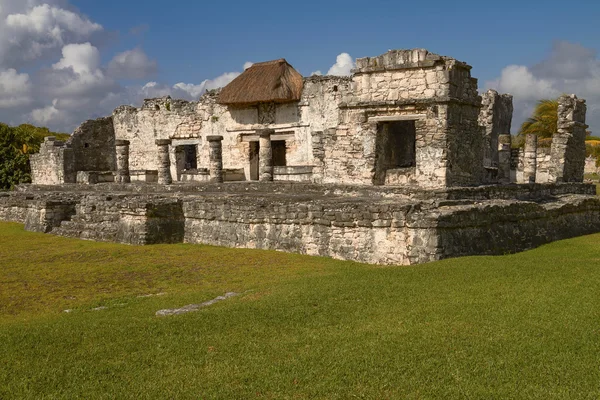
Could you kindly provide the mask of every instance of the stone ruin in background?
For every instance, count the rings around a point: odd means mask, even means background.
[[[222,90],[208,92],[197,103],[165,98],[146,100],[140,108],[121,106],[109,117],[83,123],[65,144],[47,137],[39,153],[31,158],[33,183],[0,197],[0,217],[25,223],[28,229],[84,238],[141,244],[184,242],[282,250],[376,263],[409,264],[468,254],[498,254],[525,249],[560,238],[600,231],[600,205],[593,186],[582,183],[585,160],[585,102],[572,95],[559,98],[559,128],[549,149],[537,147],[536,137],[528,137],[523,151],[511,150],[512,97],[491,90],[479,95],[469,64],[417,49],[391,51],[377,57],[359,59],[351,77],[314,76],[305,79],[283,59],[253,65]]]

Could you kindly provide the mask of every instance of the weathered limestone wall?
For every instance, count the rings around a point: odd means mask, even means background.
[[[334,127],[339,123],[338,105],[344,94],[350,90],[351,79],[340,77],[307,77],[300,103],[284,104],[266,104],[248,107],[226,107],[217,103],[217,91],[207,93],[197,102],[174,100],[169,97],[146,100],[140,109],[124,106],[117,108],[113,114],[116,138],[130,141],[130,170],[157,170],[155,139],[172,139],[171,152],[171,173],[174,179],[181,177],[177,169],[177,146],[196,144],[198,168],[209,168],[210,150],[206,136],[223,135],[222,149],[224,170],[245,169],[245,179],[250,179],[250,141],[258,141],[257,130],[266,128],[275,129],[273,140],[286,140],[286,166],[312,166],[313,160],[311,131]]]
[[[129,106],[119,106],[113,113],[114,128],[116,139],[130,141],[129,156],[129,167],[130,171],[145,170],[158,170],[157,149],[155,139],[183,139],[198,138],[204,121],[200,119],[196,111],[197,103],[171,99],[170,97],[146,100],[140,109]]]
[[[500,255],[530,249],[554,241],[598,232],[600,228],[600,202],[596,196],[564,195],[541,203],[506,201],[488,202],[478,205],[466,207],[461,210],[443,210],[432,223],[436,228],[438,252],[435,257],[443,258],[481,254]]]
[[[484,147],[483,162],[484,168],[494,169],[499,167],[498,151],[499,147],[498,135],[503,135],[510,134],[513,110],[512,96],[507,94],[500,95],[494,90],[489,90],[482,94],[482,105],[479,116],[479,123],[483,130],[483,143]],[[488,180],[493,183],[493,178]]]
[[[56,185],[64,183],[74,183],[76,180],[76,173],[74,156],[74,152],[70,145],[58,140],[54,137],[46,137],[40,147],[40,151],[30,156],[31,169],[32,173],[32,183],[42,185]]]
[[[185,241],[189,243],[201,243],[237,247],[272,249],[376,263],[410,264],[410,241],[404,228],[406,214],[410,208],[396,204],[384,205],[341,203],[322,201],[303,201],[299,203],[276,199],[259,197],[250,199],[245,195],[226,198],[211,197],[202,202],[184,202],[184,211],[186,223]]]
[[[66,143],[57,140],[53,137],[47,137],[41,147],[39,153],[31,156],[32,180],[33,184],[48,185],[55,185],[65,183],[75,183],[78,171],[114,171],[116,167],[115,136],[112,117],[86,121],[77,128]]]
[[[272,249],[382,264],[414,264],[450,257],[477,254],[501,254],[530,248],[554,240],[600,231],[600,198],[594,195],[595,187],[581,184],[487,186],[415,193],[410,190],[403,194],[393,187],[383,191],[372,188],[305,185],[298,189],[287,184],[258,184],[257,191],[247,192],[248,185],[208,185],[202,188],[208,193],[197,192],[198,188],[185,187],[171,193],[136,193],[137,189],[113,194],[106,192],[124,188],[119,184],[88,187],[61,187],[62,193],[48,191],[42,187],[27,187],[0,195],[0,219],[25,222],[27,229],[72,237],[137,244],[190,242],[239,247]],[[138,188],[158,191],[159,185]]]
[[[558,132],[553,135],[552,144],[551,157],[550,180],[554,182],[582,182],[585,164],[585,140],[587,125],[585,124],[586,112],[586,107],[585,100],[580,100],[574,95],[563,95],[558,100]]]
[[[430,53],[423,49],[413,50],[393,50],[377,57],[357,58],[354,79],[356,102],[378,102],[428,100],[436,97],[445,98],[450,97],[450,74],[445,62],[446,58]]]

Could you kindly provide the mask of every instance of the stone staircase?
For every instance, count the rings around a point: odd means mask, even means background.
[[[76,213],[68,220],[62,221],[59,227],[53,229],[52,233],[57,235],[88,240],[105,241],[116,241],[119,224],[120,216],[117,205],[110,196],[89,196],[82,200],[82,202],[76,206]]]

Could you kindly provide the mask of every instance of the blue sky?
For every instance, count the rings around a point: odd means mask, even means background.
[[[0,41],[0,118],[15,123],[27,121],[69,131],[84,119],[108,114],[119,103],[139,103],[144,96],[168,94],[193,99],[203,90],[225,83],[243,70],[243,64],[284,57],[305,76],[317,71],[327,72],[335,63],[338,54],[347,53],[353,58],[378,55],[390,49],[420,47],[470,63],[481,90],[491,87],[515,94],[515,122],[513,132],[539,98],[573,92],[588,100],[590,125],[600,131],[600,63],[597,52],[600,48],[600,2],[516,1],[491,2],[475,1],[330,1],[231,1],[227,2],[132,0],[0,0],[0,34],[6,38]],[[29,84],[28,90],[17,94],[16,82]],[[13,85],[12,92],[1,86],[3,79]],[[62,36],[48,41],[58,28]]]

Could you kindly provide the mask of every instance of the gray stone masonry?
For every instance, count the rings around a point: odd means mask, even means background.
[[[523,179],[525,183],[536,183],[537,152],[537,141],[538,137],[534,134],[527,134],[526,139],[524,151],[524,173]]]
[[[70,145],[74,152],[75,171],[115,171],[116,167],[115,136],[113,121],[112,116],[93,120],[89,120],[80,125],[73,133],[67,142]]]
[[[585,100],[580,100],[574,95],[563,95],[558,100],[558,132],[553,135],[552,141],[549,174],[549,181],[554,182],[582,182],[585,165],[585,142],[586,130],[588,127],[585,122],[586,114],[586,107]]]
[[[259,136],[259,180],[263,182],[269,181],[273,181],[273,165],[271,135],[274,134],[274,130],[270,129],[263,129],[258,132]]]
[[[222,144],[223,136],[217,135],[208,135],[207,139],[209,143],[209,174],[211,182],[222,183],[224,180],[223,168],[222,151]]]
[[[157,147],[158,167],[158,184],[168,185],[172,183],[172,179],[170,167],[170,162],[169,147],[171,143],[171,139],[157,139],[155,142]]]
[[[45,138],[43,143],[41,144],[39,153],[31,155],[30,159],[32,174],[32,180],[34,184],[56,185],[66,183],[76,183],[76,173],[73,150],[70,145],[56,139],[55,137],[50,136]]]
[[[129,148],[130,142],[126,140],[115,140],[116,154],[116,163],[117,169],[115,179],[115,183],[130,183],[131,181],[129,167]]]
[[[378,56],[358,59],[350,77],[305,77],[299,101],[231,106],[219,103],[219,90],[207,92],[196,102],[164,98],[144,100],[142,107],[120,106],[112,116],[82,123],[66,144],[48,138],[31,160],[34,185],[19,187],[17,191],[0,195],[0,219],[24,222],[28,229],[81,238],[137,244],[185,242],[280,250],[382,264],[412,264],[467,254],[500,254],[529,248],[553,240],[600,231],[600,201],[593,186],[583,184],[586,103],[573,95],[559,98],[558,132],[554,135],[551,148],[537,148],[537,137],[528,135],[524,151],[511,150],[512,96],[489,91],[480,96],[469,64],[422,49],[392,50]]]
[[[22,186],[16,191],[0,194],[0,219],[25,222],[27,229],[72,237],[136,244],[171,243],[183,242],[279,250],[380,264],[414,264],[462,255],[485,254],[502,254],[531,248],[550,241],[600,231],[600,202],[593,185],[570,183],[560,184],[506,185],[426,191],[402,190],[398,188],[378,189],[362,186],[269,183],[248,183],[189,185],[114,184],[47,186]]]
[[[498,140],[500,135],[505,135],[510,134],[513,109],[512,96],[507,94],[501,95],[494,90],[489,90],[482,94],[482,104],[479,116],[479,123],[482,127],[484,131],[484,160],[483,158],[484,167],[498,167],[499,160],[499,156],[498,152],[499,148]]]
[[[507,184],[511,182],[511,144],[512,136],[509,134],[499,134],[498,137],[498,173],[497,177],[498,183],[503,184]]]

